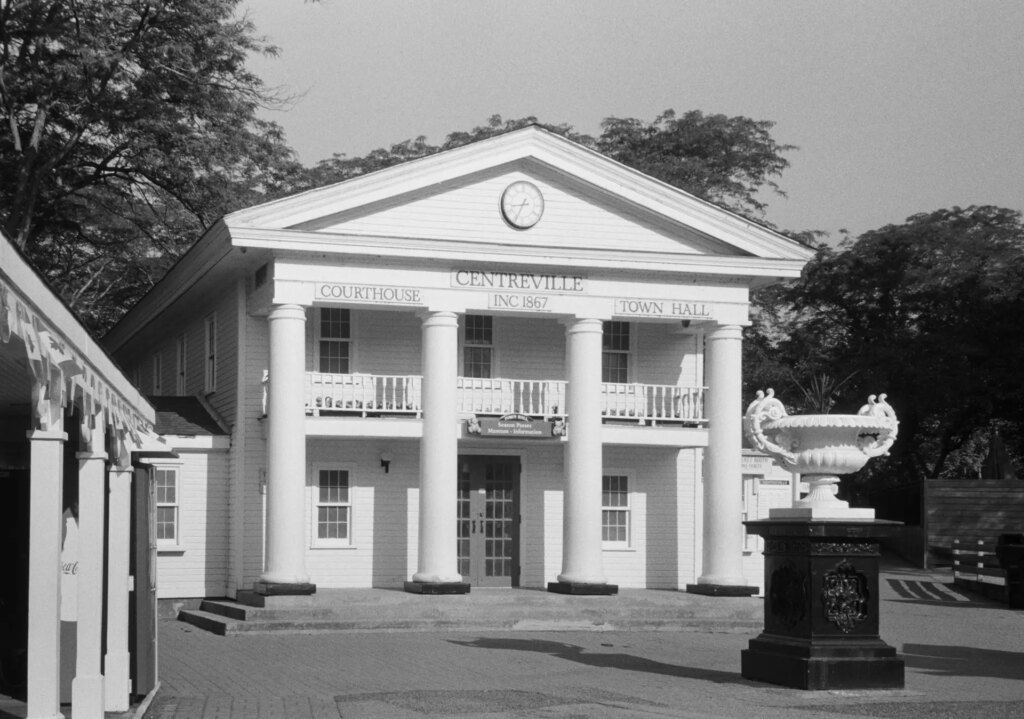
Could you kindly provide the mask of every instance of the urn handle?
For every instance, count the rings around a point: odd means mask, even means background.
[[[858,447],[864,454],[870,458],[888,455],[888,451],[897,438],[899,422],[893,409],[886,401],[887,395],[881,394],[877,396],[870,395],[866,404],[858,411],[858,415],[875,417],[883,420],[883,426],[878,433],[862,433],[858,438]]]
[[[749,406],[744,416],[744,428],[748,437],[755,447],[790,467],[795,467],[797,463],[797,457],[793,452],[772,441],[764,432],[762,428],[762,423],[788,416],[784,406],[781,401],[774,397],[774,390],[770,388],[765,392],[758,390],[756,398]]]

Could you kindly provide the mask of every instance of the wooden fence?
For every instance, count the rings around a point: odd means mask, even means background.
[[[956,538],[953,542],[953,568],[954,584],[979,592],[1000,601],[1007,601],[1006,572],[1001,566],[995,553],[996,541],[962,541]]]
[[[951,557],[955,539],[960,539],[963,544],[982,542],[996,542],[999,536],[1006,533],[1024,533],[1024,480],[927,480],[924,501],[926,516],[927,546],[933,555]]]

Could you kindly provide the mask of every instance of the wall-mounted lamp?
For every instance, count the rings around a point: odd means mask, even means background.
[[[691,323],[691,320],[687,319],[683,319],[682,321],[681,319],[681,327],[685,329],[690,327]]]
[[[391,454],[387,452],[382,452],[380,455],[380,464],[383,469],[385,473],[389,473],[390,464],[392,460]]]

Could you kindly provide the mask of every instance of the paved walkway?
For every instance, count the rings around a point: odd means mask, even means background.
[[[393,631],[215,636],[179,622],[162,621],[160,631],[161,691],[146,714],[146,719],[293,719],[408,719],[428,717],[544,717],[555,719],[574,717],[752,717],[768,719],[830,717],[954,717],[996,719],[1024,716],[1024,614],[955,590],[948,575],[889,566],[882,578],[882,637],[902,653],[907,663],[907,687],[901,691],[805,692],[746,681],[739,674],[740,652],[756,633],[744,620],[730,627],[723,617],[729,613],[741,620],[761,605],[758,599],[711,599],[682,595],[690,608],[699,609],[703,601],[715,602],[713,624],[671,631],[581,631],[571,625],[542,627],[540,631],[485,630],[474,620],[465,631],[427,632]],[[476,618],[487,609],[487,593],[474,591],[478,608],[465,614]],[[497,610],[514,592],[492,599]],[[521,592],[531,601],[544,601],[541,593]],[[630,597],[602,598],[623,605]],[[451,603],[469,598],[449,597]]]

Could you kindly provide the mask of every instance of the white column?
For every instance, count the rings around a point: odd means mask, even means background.
[[[299,305],[276,305],[268,317],[269,331],[269,376],[267,462],[266,566],[261,578],[264,582],[278,584],[304,584],[310,581],[305,568],[304,495],[306,468],[306,448],[304,394],[305,348],[305,309]]]
[[[27,719],[55,719],[63,716],[60,711],[60,598],[63,479],[63,452],[67,436],[58,422],[57,429],[29,431],[30,457],[29,577]]]
[[[601,549],[602,533],[601,523],[602,469],[601,373],[603,324],[600,319],[572,319],[567,328],[567,387],[566,402],[568,438],[565,448],[565,486],[563,504],[563,552],[562,571],[557,581],[568,584],[604,584]]]
[[[423,432],[420,448],[420,471],[417,572],[412,577],[413,582],[429,584],[462,582],[457,563],[457,490],[458,450],[456,397],[458,364],[457,360],[458,332],[457,314],[438,310],[427,315],[422,324],[422,388]]]
[[[105,675],[105,710],[113,712],[126,712],[130,706],[130,657],[128,639],[129,605],[129,570],[131,491],[132,467],[123,468],[114,466],[110,471],[107,570],[107,648],[104,661]]]
[[[78,607],[76,673],[72,683],[72,703],[76,719],[102,719],[104,715],[104,679],[101,668],[102,652],[103,600],[104,587],[103,576],[106,452],[80,452],[76,455],[79,461],[79,536]]]
[[[709,332],[705,338],[709,362],[707,366],[708,400],[707,404],[709,444],[707,454],[704,489],[703,536],[703,567],[697,585],[745,586],[742,568],[742,527],[740,523],[742,510],[742,468],[741,464],[742,442],[742,328],[737,325],[721,325]]]

